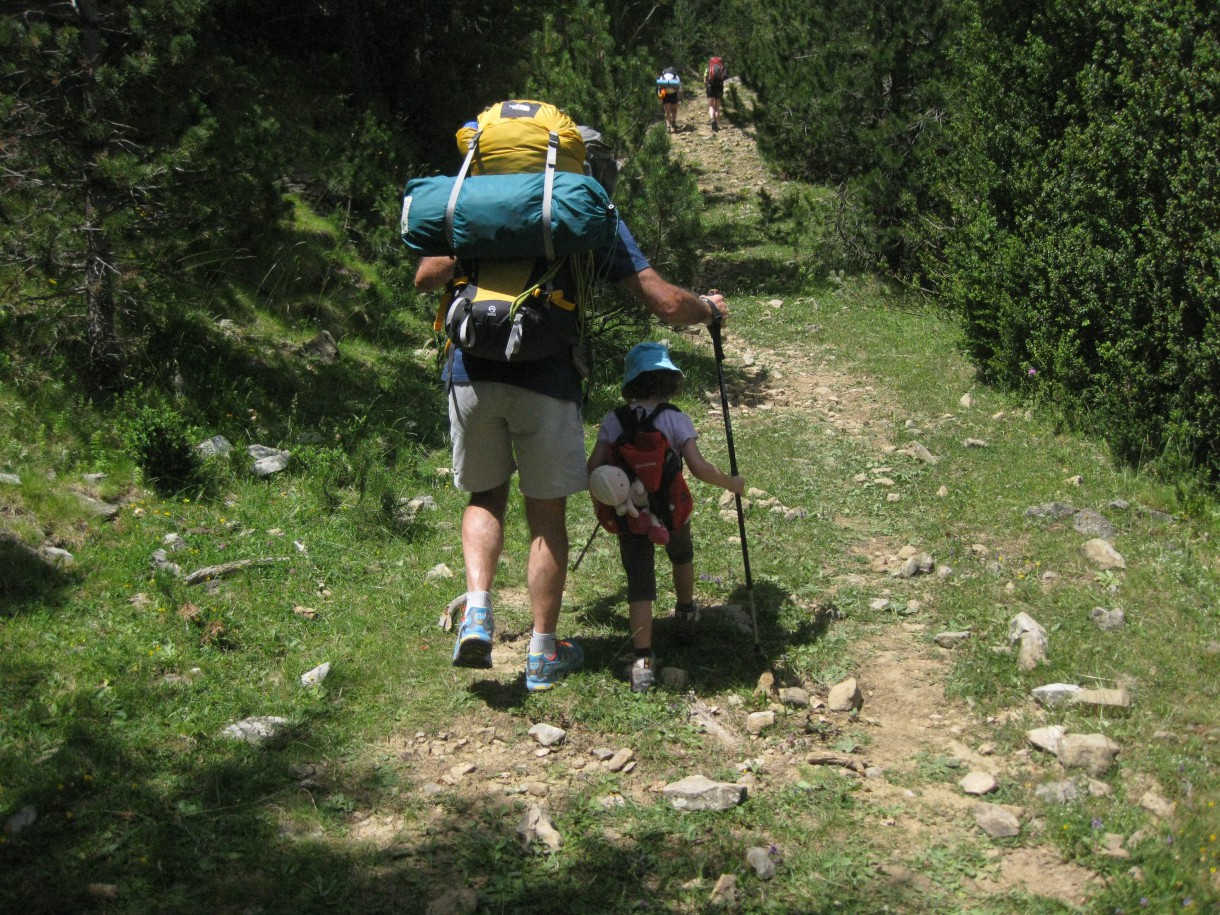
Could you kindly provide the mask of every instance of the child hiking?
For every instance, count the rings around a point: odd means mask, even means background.
[[[687,490],[683,509],[681,497],[671,497],[675,486],[686,487],[679,474],[683,461],[696,479],[740,495],[745,489],[744,477],[726,474],[702,455],[696,442],[698,433],[690,417],[667,401],[679,391],[683,375],[662,343],[646,342],[635,345],[626,356],[622,393],[626,405],[605,415],[586,468],[591,472],[606,465],[626,465],[624,453],[641,434],[655,430],[663,435],[666,449],[674,455],[679,482],[667,484],[647,502],[653,515],[671,515],[665,526],[672,524],[665,549],[671,564],[676,601],[675,620],[681,630],[688,631],[698,618],[694,600],[693,546],[689,516],[690,498]],[[634,653],[630,682],[634,692],[645,692],[653,687],[655,658],[652,649],[653,606],[657,594],[654,543],[665,539],[630,531],[624,523],[615,527],[614,512],[599,507],[599,522],[619,534],[620,555],[627,577],[627,595]]]

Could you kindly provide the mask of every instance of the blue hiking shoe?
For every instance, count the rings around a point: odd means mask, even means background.
[[[468,606],[465,610],[462,622],[459,627],[452,660],[453,666],[483,669],[490,669],[492,665],[492,641],[494,626],[489,608]]]
[[[556,655],[550,656],[540,653],[531,653],[527,655],[526,676],[526,687],[528,691],[533,692],[549,690],[555,686],[558,679],[580,668],[583,664],[583,649],[575,641],[556,641]]]

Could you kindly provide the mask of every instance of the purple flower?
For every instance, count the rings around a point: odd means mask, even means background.
[[[1093,829],[1101,829],[1103,825],[1103,820],[1096,817],[1092,819],[1091,824]]]
[[[1032,367],[1028,369],[1027,374],[1029,377],[1033,377],[1037,375],[1037,370]]]
[[[1141,897],[1139,901],[1139,905],[1143,908],[1147,908],[1149,905],[1149,899],[1146,897]]]

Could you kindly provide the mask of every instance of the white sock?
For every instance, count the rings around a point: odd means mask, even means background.
[[[492,609],[491,593],[487,591],[469,591],[466,595],[466,603],[468,607],[474,607]]]
[[[552,658],[556,653],[556,637],[555,633],[539,633],[536,629],[532,633],[529,649],[529,653],[534,654],[543,654]]]

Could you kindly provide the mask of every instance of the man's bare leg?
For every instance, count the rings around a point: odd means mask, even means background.
[[[453,662],[457,667],[491,668],[494,622],[490,593],[504,542],[504,523],[508,494],[508,482],[494,489],[472,494],[462,517],[462,543],[467,585],[465,604],[454,650]]]
[[[533,499],[525,497],[526,515],[531,537],[531,542],[527,568],[527,579],[535,632],[547,634],[556,633],[566,575],[569,546],[566,524],[566,499]]]
[[[509,482],[493,489],[472,494],[462,516],[462,544],[466,575],[467,591],[491,591],[495,575],[504,544],[504,522],[509,492]]]

